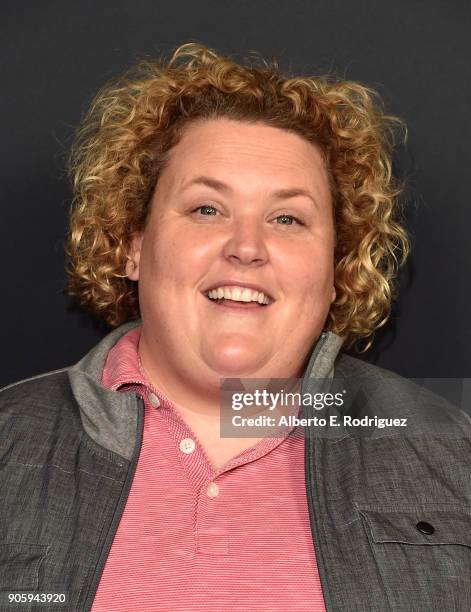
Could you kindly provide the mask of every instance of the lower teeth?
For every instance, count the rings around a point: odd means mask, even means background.
[[[229,302],[241,304],[250,304],[255,303],[260,306],[264,306],[266,304],[260,304],[259,302],[249,301],[251,302],[246,302],[234,300],[232,300],[224,298],[218,298],[216,299],[212,298],[208,298],[215,302],[219,304],[222,304],[226,302]]]

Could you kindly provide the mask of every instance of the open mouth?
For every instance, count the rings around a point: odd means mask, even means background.
[[[227,308],[243,310],[261,310],[267,308],[273,301],[270,297],[260,292],[247,290],[235,291],[226,290],[226,291],[214,289],[206,291],[203,294],[209,302],[216,306]]]

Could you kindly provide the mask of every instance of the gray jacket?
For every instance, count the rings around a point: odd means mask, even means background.
[[[340,338],[329,332],[318,340],[305,372],[302,391],[313,393],[327,385],[347,398],[342,407],[320,412],[304,406],[304,417],[337,417],[336,426],[306,426],[305,463],[306,489],[315,550],[327,611],[471,611],[471,526],[470,443],[471,423],[468,416],[404,379],[339,352]],[[115,329],[76,366],[42,375],[5,388],[0,395],[1,455],[0,610],[8,610],[7,593],[33,591],[65,594],[68,602],[60,608],[49,604],[21,604],[16,610],[90,610],[126,502],[141,449],[144,411],[141,397],[133,392],[116,392],[105,389],[99,382],[107,352],[136,322]],[[344,416],[361,419],[377,416],[407,419],[407,426],[389,427],[344,424]]]

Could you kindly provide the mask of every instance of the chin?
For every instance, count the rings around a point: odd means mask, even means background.
[[[223,346],[219,345],[215,351],[214,349],[205,355],[205,360],[208,365],[222,377],[229,378],[249,377],[260,370],[266,363],[267,359],[259,353],[255,354],[253,350],[254,346],[252,342],[250,347],[234,346]]]

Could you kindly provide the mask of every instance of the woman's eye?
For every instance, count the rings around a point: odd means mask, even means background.
[[[277,217],[276,220],[278,224],[285,225],[293,225],[293,221],[296,224],[301,225],[305,225],[299,219],[291,215],[286,214],[282,214]]]
[[[195,213],[201,210],[201,215],[205,216],[214,215],[218,212],[217,211],[215,207],[210,205],[202,205],[191,211]]]

